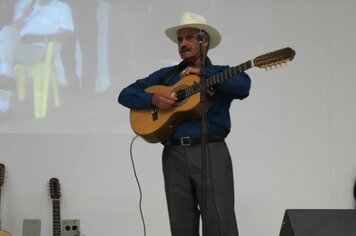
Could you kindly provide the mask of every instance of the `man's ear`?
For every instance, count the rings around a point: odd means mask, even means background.
[[[203,46],[208,48],[209,46],[209,39],[205,37],[203,42]]]

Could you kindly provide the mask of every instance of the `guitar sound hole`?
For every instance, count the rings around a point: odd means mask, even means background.
[[[187,95],[186,88],[187,90],[188,86],[179,86],[181,87],[177,87],[173,92],[173,93],[177,98],[175,105],[176,106],[178,106],[182,104],[186,101],[189,96]]]
[[[186,96],[185,90],[180,90],[176,92],[177,102],[180,102],[184,100]]]

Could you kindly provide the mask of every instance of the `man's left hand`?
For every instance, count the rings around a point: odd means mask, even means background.
[[[181,73],[181,75],[180,73],[181,78],[185,77],[189,75],[199,75],[200,73],[200,68],[194,67],[186,67]]]

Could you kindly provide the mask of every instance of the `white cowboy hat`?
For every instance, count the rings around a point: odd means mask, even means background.
[[[207,19],[203,16],[195,13],[187,12],[182,15],[179,25],[166,29],[165,32],[169,39],[170,39],[176,43],[178,43],[177,37],[177,33],[180,29],[187,28],[192,28],[203,29],[209,34],[210,44],[210,49],[215,48],[221,41],[221,36],[219,32],[213,27],[208,24]]]

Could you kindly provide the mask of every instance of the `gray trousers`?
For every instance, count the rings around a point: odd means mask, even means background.
[[[163,152],[163,169],[165,184],[165,188],[169,214],[172,236],[199,236],[200,207],[202,204],[202,186],[201,163],[201,145],[187,146],[177,146],[165,146]],[[207,219],[207,236],[238,236],[237,226],[234,208],[234,189],[233,172],[231,158],[225,141],[208,143],[206,164],[207,162],[207,167],[206,171],[207,175],[206,181]]]

